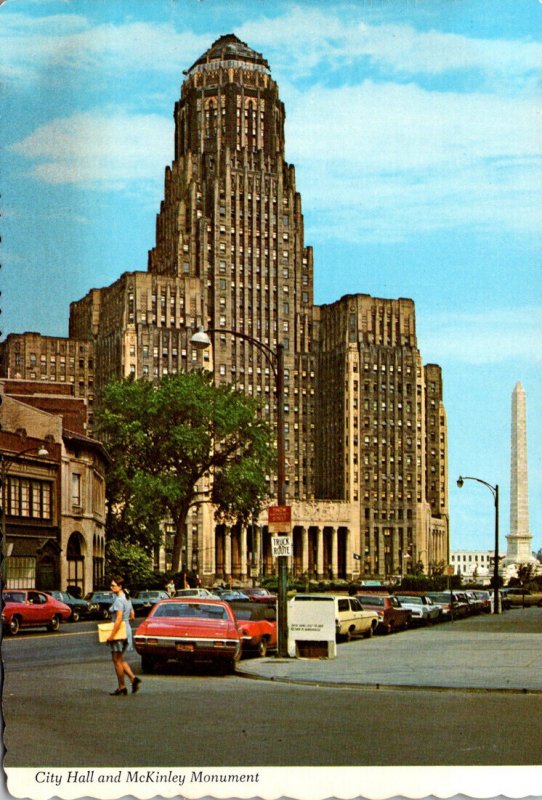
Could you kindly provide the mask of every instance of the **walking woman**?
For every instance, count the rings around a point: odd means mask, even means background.
[[[111,591],[115,594],[115,598],[109,610],[113,624],[111,635],[108,640],[111,650],[112,658],[118,683],[118,687],[115,691],[110,693],[112,696],[127,695],[127,689],[125,685],[125,675],[129,678],[133,694],[140,688],[141,680],[135,676],[131,668],[125,659],[125,651],[133,649],[130,622],[135,616],[132,605],[124,591],[124,578],[117,576],[111,580]],[[124,620],[128,639],[113,639]]]

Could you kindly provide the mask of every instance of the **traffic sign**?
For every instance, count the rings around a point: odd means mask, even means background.
[[[293,555],[293,541],[291,537],[287,536],[273,536],[271,538],[272,556],[276,558],[285,556],[288,557]]]
[[[268,529],[270,533],[291,533],[291,506],[270,506],[268,509]]]

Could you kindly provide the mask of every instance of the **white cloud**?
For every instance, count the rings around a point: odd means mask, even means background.
[[[306,93],[293,93],[288,105],[287,155],[298,167],[298,181],[305,207],[313,213],[319,239],[348,236],[352,241],[394,241],[417,232],[462,226],[513,231],[538,231],[542,193],[542,148],[540,111],[527,99],[480,94],[428,91],[414,85],[380,84],[367,80],[360,86],[335,89],[314,86]],[[312,235],[309,221],[306,233]]]
[[[423,333],[423,342],[419,344],[426,360],[431,360],[434,354],[440,364],[452,361],[465,363],[470,365],[493,364],[509,361],[538,364],[542,363],[542,352],[540,345],[542,330],[542,307],[524,307],[509,309],[495,309],[479,313],[440,313],[436,315],[423,315],[423,325],[418,327]]]
[[[165,164],[171,161],[173,136],[171,121],[156,115],[131,115],[116,108],[74,114],[69,117],[55,119],[39,127],[29,136],[10,147],[15,153],[35,162],[31,172],[36,178],[48,183],[77,183],[106,189],[123,188],[135,182],[161,180]]]
[[[536,41],[483,39],[436,31],[418,31],[408,24],[366,24],[363,6],[344,4],[325,11],[298,5],[293,7],[285,14],[275,18],[247,22],[237,31],[240,36],[264,49],[273,66],[281,65],[302,76],[320,63],[345,69],[356,61],[366,59],[372,64],[394,73],[406,75],[426,74],[434,76],[453,71],[477,70],[510,80],[515,76],[527,76],[542,69],[542,45]]]

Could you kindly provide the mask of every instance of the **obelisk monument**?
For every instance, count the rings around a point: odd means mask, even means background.
[[[505,566],[509,566],[528,563],[533,561],[532,550],[532,535],[530,531],[528,500],[527,428],[526,409],[526,393],[518,380],[512,394],[511,435],[511,474],[510,497],[510,533],[507,537],[508,544]]]

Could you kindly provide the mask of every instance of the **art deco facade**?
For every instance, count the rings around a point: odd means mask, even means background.
[[[93,344],[96,391],[112,378],[131,375],[156,380],[165,374],[197,366],[212,368],[217,382],[228,382],[263,401],[265,413],[275,420],[275,386],[272,367],[259,349],[230,332],[250,336],[273,350],[280,341],[285,347],[285,384],[286,496],[293,509],[294,554],[290,566],[295,574],[353,577],[369,573],[394,574],[405,571],[408,557],[434,563],[447,558],[446,428],[439,367],[423,368],[416,342],[414,306],[411,300],[381,300],[360,294],[320,308],[313,306],[313,249],[305,244],[302,208],[293,166],[285,162],[284,107],[265,58],[232,35],[222,36],[187,70],[175,111],[175,158],[165,173],[164,197],[156,221],[156,242],[149,254],[147,271],[125,273],[109,287],[94,290],[70,307],[70,338]],[[251,573],[273,569],[264,517],[251,529],[214,527],[211,514],[193,520],[187,556],[203,575],[246,577]],[[213,349],[203,354],[190,346],[190,338],[200,325],[212,332]],[[270,495],[275,494],[274,476],[270,476]]]

